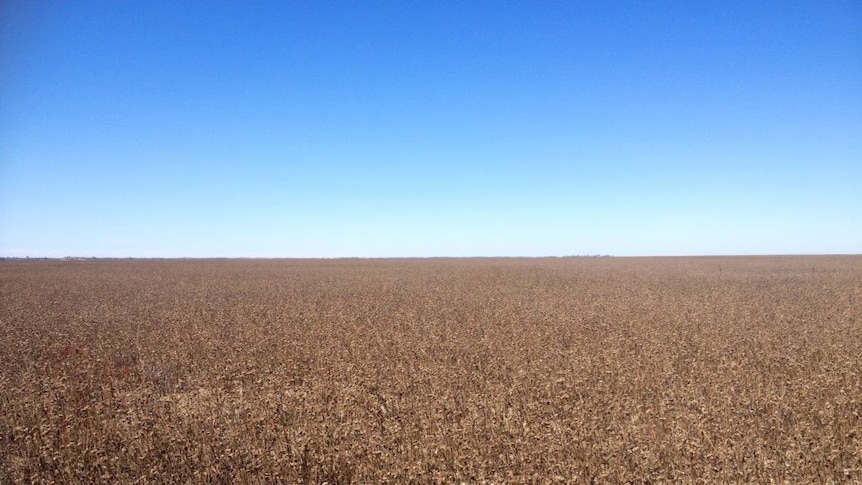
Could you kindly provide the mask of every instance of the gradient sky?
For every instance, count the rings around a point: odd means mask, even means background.
[[[862,2],[834,1],[346,2],[74,1],[11,0],[0,3],[0,256],[235,257],[643,255],[862,253]]]

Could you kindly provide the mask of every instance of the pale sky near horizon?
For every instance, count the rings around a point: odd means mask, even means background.
[[[855,1],[679,1],[447,2],[385,1],[331,2],[67,1],[11,0],[0,4],[0,256],[211,257],[328,257],[769,254],[862,253],[862,3]]]

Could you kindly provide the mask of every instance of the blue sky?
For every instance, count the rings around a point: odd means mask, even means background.
[[[0,256],[237,257],[643,255],[858,253],[862,251],[862,7],[858,1],[454,2],[371,1],[367,2],[11,1],[0,4]]]

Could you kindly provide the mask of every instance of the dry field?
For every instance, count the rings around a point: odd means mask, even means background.
[[[333,260],[0,262],[0,482],[119,483],[862,483],[862,257],[480,259],[470,260]]]

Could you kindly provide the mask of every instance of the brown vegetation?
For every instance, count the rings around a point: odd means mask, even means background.
[[[1,262],[0,272],[0,482],[182,483],[658,483],[860,483],[862,472],[862,257],[760,257],[756,258],[572,258],[560,259]]]

